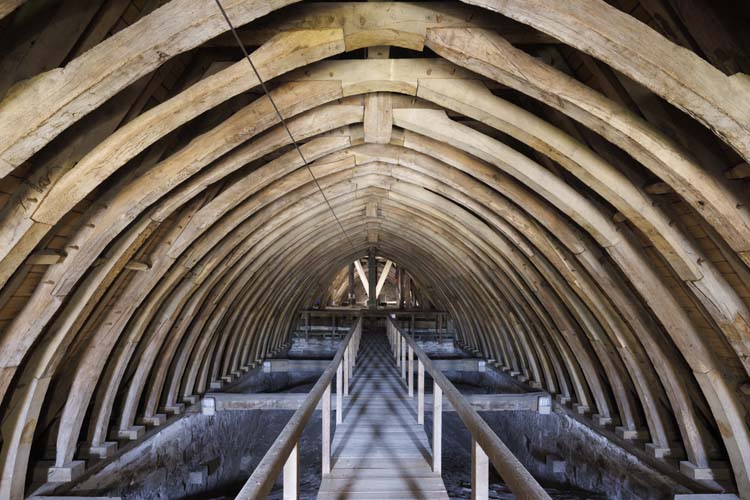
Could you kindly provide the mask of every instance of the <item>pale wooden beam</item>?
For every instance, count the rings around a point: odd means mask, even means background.
[[[27,260],[27,264],[36,265],[49,265],[56,264],[63,261],[65,257],[61,252],[54,250],[39,250],[29,255]]]
[[[747,162],[743,162],[736,165],[725,172],[725,177],[729,179],[745,179],[750,178],[750,166]]]
[[[129,262],[125,264],[125,269],[137,271],[147,271],[151,269],[151,264],[147,262],[133,259],[129,261]]]
[[[393,115],[391,96],[388,92],[375,92],[367,95],[365,99],[364,130],[365,142],[382,144],[386,144],[390,142],[392,133]]]
[[[366,293],[369,298],[369,283],[363,268],[360,261],[356,260],[354,263],[355,267],[356,267],[357,273],[362,283]]]
[[[385,264],[384,268],[378,280],[376,288],[376,298],[379,298],[380,295],[393,263],[388,259]]]
[[[654,195],[660,195],[672,193],[675,191],[667,183],[661,182],[655,182],[648,185],[644,188],[645,192]]]
[[[12,12],[19,6],[27,0],[3,0],[0,4],[0,19],[4,18]]]

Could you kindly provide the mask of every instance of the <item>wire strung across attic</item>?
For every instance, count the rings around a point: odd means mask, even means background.
[[[251,58],[229,18],[220,1],[221,0],[215,0],[216,3],[228,25],[245,58],[249,63],[259,82],[263,90],[273,107],[283,127],[286,131],[295,148],[322,196],[344,235],[352,248],[356,248],[349,237],[342,224],[312,171],[298,144],[270,93],[265,83],[261,77]]]

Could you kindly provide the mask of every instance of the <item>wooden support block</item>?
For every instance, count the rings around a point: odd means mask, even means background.
[[[733,179],[731,180],[740,179],[746,179],[750,178],[750,166],[747,162],[742,162],[726,171],[724,175],[728,179]]]
[[[627,221],[627,217],[622,213],[618,211],[617,213],[616,211],[612,217],[613,222],[618,224]]]
[[[175,403],[177,404],[170,405],[166,405],[163,409],[166,413],[174,415],[178,415],[184,412],[185,410],[185,405],[182,403]]]
[[[680,469],[681,473],[694,480],[703,481],[721,481],[730,479],[732,475],[727,463],[723,462],[712,462],[708,468],[704,467],[699,467],[688,461],[680,461]]]
[[[648,194],[656,195],[660,195],[667,194],[674,192],[672,188],[667,183],[663,182],[654,182],[654,183],[646,185],[644,189]]]
[[[145,426],[133,426],[126,429],[119,429],[117,432],[117,439],[131,440],[131,441],[139,439],[145,434]]]
[[[366,216],[369,217],[376,218],[378,215],[378,204],[375,202],[368,202],[366,206]]]
[[[562,394],[558,394],[555,396],[555,400],[558,404],[562,405],[566,405],[571,402],[571,398],[563,395]]]
[[[629,429],[619,426],[615,428],[616,435],[622,439],[630,440],[643,441],[650,439],[650,435],[647,429]]]
[[[55,250],[44,249],[31,253],[27,259],[26,263],[32,265],[53,265],[62,262],[65,258],[65,254]]]
[[[658,459],[664,459],[668,458],[675,459],[682,459],[686,457],[685,451],[680,443],[671,443],[668,447],[660,446],[654,443],[647,443],[644,448],[648,454]]]
[[[588,405],[578,404],[578,403],[573,405],[573,407],[574,411],[580,415],[584,415],[590,412],[590,408]]]
[[[125,268],[130,270],[139,271],[147,271],[151,269],[151,264],[144,261],[135,260],[131,260],[125,264]]]
[[[66,483],[74,480],[82,475],[85,470],[85,461],[72,461],[72,462],[59,466],[50,467],[47,476],[47,481],[50,483]]]
[[[215,398],[211,397],[204,397],[201,401],[201,414],[209,416],[215,415],[216,409],[216,402]]]
[[[551,414],[552,410],[552,400],[550,396],[546,394],[538,396],[537,405],[537,409],[538,413],[543,415],[547,415]]]
[[[392,133],[393,117],[391,94],[386,92],[374,92],[366,95],[363,127],[364,129],[364,140],[369,143],[386,144],[390,142]]]
[[[608,416],[604,416],[599,414],[593,414],[591,418],[593,419],[594,424],[600,427],[606,427],[612,425],[613,421],[612,417]]]
[[[108,441],[97,445],[83,444],[79,447],[79,454],[81,458],[89,459],[90,458],[105,459],[114,455],[118,448],[118,443],[113,441]]]
[[[197,395],[188,395],[190,396],[186,396],[181,400],[187,404],[193,405],[199,402],[201,398]]]
[[[156,414],[152,416],[145,417],[144,416],[142,420],[144,424],[157,427],[162,425],[166,422],[167,418],[167,414]]]

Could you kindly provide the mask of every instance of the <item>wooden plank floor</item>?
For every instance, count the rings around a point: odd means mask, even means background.
[[[324,476],[317,498],[322,500],[367,499],[423,499],[440,500],[449,498],[442,478],[431,471],[431,446],[423,427],[417,424],[414,400],[409,398],[384,333],[363,334],[349,398],[345,402],[343,423],[337,426],[332,444],[332,469],[330,475]]]

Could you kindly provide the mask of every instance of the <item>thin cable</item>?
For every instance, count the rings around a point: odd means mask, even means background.
[[[293,144],[313,180],[344,235],[352,248],[356,248],[344,228],[340,220],[336,214],[330,202],[324,193],[308,162],[304,156],[296,140],[290,130],[286,122],[254,64],[251,59],[234,27],[220,1],[221,0],[215,0],[233,35],[243,53],[245,58],[249,63],[259,82],[265,94],[268,98]]]

